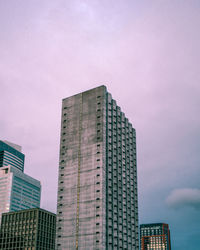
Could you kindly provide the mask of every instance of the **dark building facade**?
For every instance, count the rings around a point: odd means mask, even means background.
[[[58,192],[57,215],[57,227],[56,246],[58,250],[71,249],[85,250],[126,249],[139,250],[138,233],[138,216],[137,183],[136,148],[136,131],[125,115],[107,90],[105,86],[101,86],[62,100],[62,112],[59,172]]]
[[[154,223],[152,224],[141,224],[140,227],[140,242],[141,250],[148,250],[152,249],[152,250],[156,249],[163,250],[171,250],[170,233],[170,232],[168,224],[162,223]]]
[[[42,209],[38,208],[29,209],[23,210],[16,212],[3,213],[2,216],[0,234],[0,249],[7,250],[54,250],[55,248],[56,219],[56,215],[52,213]]]
[[[18,145],[5,141],[0,140],[0,168],[3,167],[7,166],[9,165],[18,169],[23,172],[24,170],[24,161],[25,157],[23,153],[21,151],[21,147]]]

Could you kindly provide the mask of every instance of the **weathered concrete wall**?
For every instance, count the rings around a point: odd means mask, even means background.
[[[61,137],[60,154],[59,179],[58,200],[58,209],[57,213],[58,217],[57,226],[57,243],[58,249],[76,249],[77,245],[79,249],[102,249],[102,234],[102,172],[103,156],[102,152],[103,142],[103,113],[105,102],[105,87],[101,87],[74,96],[63,100]]]
[[[61,133],[59,175],[58,192],[57,223],[57,249],[79,249],[83,250],[96,249],[129,249],[138,250],[138,216],[137,193],[136,139],[135,130],[107,91],[105,86],[96,88],[65,99],[63,99]]]

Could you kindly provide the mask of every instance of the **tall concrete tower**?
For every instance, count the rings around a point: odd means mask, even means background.
[[[137,183],[136,150],[136,135],[135,130],[124,114],[108,92],[104,85],[62,100],[62,113],[59,170],[57,211],[57,224],[56,249],[60,250],[67,249],[95,250],[99,249],[129,249],[138,250],[138,206]]]

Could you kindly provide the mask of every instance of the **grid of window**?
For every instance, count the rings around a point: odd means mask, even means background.
[[[48,249],[55,250],[55,227],[56,219],[55,215],[44,210],[40,209],[33,209],[31,210],[23,210],[19,212],[14,212],[6,213],[2,215],[1,227],[0,240],[0,249],[11,250],[15,249],[16,250],[20,249],[29,250],[29,249],[34,250],[44,250]]]
[[[6,166],[10,165],[15,167],[20,170],[23,170],[24,166],[24,161],[22,160],[18,157],[6,151],[1,152],[3,153],[3,155],[2,166]]]
[[[12,211],[12,212],[21,210],[22,209],[28,209],[38,207],[40,207],[40,199],[41,189],[40,182],[25,174],[19,170],[11,166],[6,167],[0,168],[0,214],[4,212]]]
[[[24,170],[24,154],[20,152],[11,146],[4,142],[0,140],[0,167],[8,166],[9,165],[13,166],[22,171]]]
[[[138,249],[138,232],[137,197],[137,184],[136,161],[136,148],[135,131],[124,115],[108,93],[107,102],[107,144],[106,148],[107,158],[107,231],[107,249]]]
[[[63,100],[60,148],[58,191],[57,216],[57,240],[56,245],[58,250],[65,249],[138,249],[138,225],[137,202],[137,183],[136,160],[136,152],[135,131],[125,116],[107,91],[104,85],[100,87],[90,90]]]
[[[29,182],[19,177],[15,176],[14,176],[13,180],[12,191],[11,204],[10,211],[15,211],[21,209],[26,209],[30,208],[39,207],[40,205],[40,187],[37,186],[32,184]]]
[[[140,232],[141,246],[141,250],[152,249],[170,250],[171,249],[170,238],[170,234],[168,225],[163,223],[156,223],[154,224],[144,224],[140,225]]]

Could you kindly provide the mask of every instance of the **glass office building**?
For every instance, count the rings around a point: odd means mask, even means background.
[[[21,209],[25,209],[37,207],[40,207],[41,185],[39,181],[31,177],[24,173],[24,155],[21,151],[21,146],[5,141],[0,141],[0,221],[2,212],[17,211]]]
[[[58,188],[56,249],[79,249],[83,250],[96,249],[130,249],[139,250],[138,237],[138,206],[137,183],[136,150],[136,133],[130,122],[107,90],[105,86],[101,86],[65,99],[63,99],[62,110],[59,173]]]
[[[11,143],[7,141],[4,141],[0,140],[0,168],[6,166],[11,166],[15,167],[23,172],[24,170],[24,160],[25,156],[24,155],[21,151],[21,147],[18,145]]]
[[[56,219],[56,215],[52,213],[45,210],[38,208],[33,209],[23,210],[16,212],[3,213],[2,217],[0,235],[0,249],[9,250],[54,250],[55,248]]]
[[[168,224],[162,223],[155,223],[151,224],[141,224],[140,227],[140,242],[141,250],[159,249],[160,250],[171,250],[170,233],[169,227]]]
[[[22,172],[14,167],[8,166],[6,167],[0,168],[0,214],[4,212],[15,211],[23,209],[31,208],[36,207],[40,207],[40,203],[41,187],[40,182]]]

